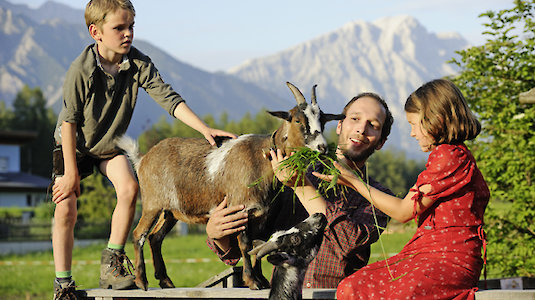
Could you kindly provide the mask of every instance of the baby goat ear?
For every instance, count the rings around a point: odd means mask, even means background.
[[[272,264],[276,266],[278,265],[282,265],[283,263],[287,263],[291,265],[295,265],[295,258],[291,257],[291,256],[284,252],[278,252],[280,253],[275,253],[267,256],[267,261]]]
[[[291,116],[289,112],[285,111],[267,111],[270,115],[283,119],[289,122],[291,121]]]
[[[258,248],[256,247],[260,246],[265,243],[265,241],[257,239],[256,239],[252,241],[252,244],[253,248]]]

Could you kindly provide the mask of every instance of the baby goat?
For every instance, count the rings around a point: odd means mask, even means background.
[[[323,239],[323,233],[327,223],[325,215],[320,213],[316,213],[287,231],[281,231],[274,233],[268,241],[255,247],[249,254],[254,255],[259,259],[266,255],[269,262],[275,266],[272,278],[272,287],[268,299],[291,300],[302,299],[302,288],[304,279],[309,263],[315,258]]]
[[[248,224],[245,231],[238,235],[238,242],[243,260],[243,282],[252,289],[269,288],[269,283],[262,274],[260,261],[256,260],[254,266],[248,253],[252,248],[252,240],[262,232],[272,198],[274,172],[270,163],[263,154],[271,148],[281,149],[283,153],[289,153],[299,147],[306,147],[325,153],[328,147],[322,132],[327,121],[343,119],[343,115],[323,114],[316,101],[315,85],[312,90],[311,104],[307,104],[303,95],[295,86],[287,83],[297,102],[297,106],[287,112],[268,112],[284,121],[272,135],[245,135],[224,141],[219,147],[211,147],[204,139],[184,138],[169,138],[160,142],[140,159],[136,143],[126,137],[118,141],[118,147],[123,149],[131,159],[136,167],[139,181],[142,205],[142,216],[133,234],[136,274],[135,284],[144,291],[148,288],[142,249],[147,235],[150,242],[156,276],[162,289],[175,287],[167,274],[161,251],[162,240],[179,219],[187,223],[206,223],[212,210],[226,197],[229,205],[244,204],[249,214]]]

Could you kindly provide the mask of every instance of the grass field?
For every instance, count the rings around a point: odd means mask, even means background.
[[[4,300],[25,299],[52,299],[53,290],[52,285],[54,277],[54,270],[51,251],[32,253],[33,254],[0,256],[0,299]],[[177,287],[192,287],[204,281],[229,267],[220,261],[205,244],[206,235],[188,235],[186,236],[170,236],[164,241],[162,249],[169,275]],[[73,253],[73,276],[80,289],[89,289],[98,287],[100,253],[104,245],[93,245],[83,248],[76,248]],[[410,238],[415,230],[410,229],[399,232],[381,235],[386,255],[399,252],[403,246]],[[372,253],[371,262],[383,259],[383,251],[379,243],[375,243],[372,247]],[[158,287],[158,282],[153,276],[154,270],[150,261],[147,265],[147,274],[149,282],[149,287]],[[265,276],[269,278],[271,267],[264,259],[263,266]],[[133,247],[130,242],[125,249],[127,253],[133,261]],[[145,259],[151,259],[148,243],[145,244]],[[188,262],[190,258],[203,259],[203,262]]]

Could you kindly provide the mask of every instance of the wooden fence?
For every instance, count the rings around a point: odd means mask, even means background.
[[[52,226],[52,222],[44,223],[32,223],[34,222],[24,223],[19,221],[3,220],[0,223],[0,241],[11,241],[32,240],[36,241],[49,240],[51,239]],[[109,235],[110,225],[110,221],[98,222],[86,222],[80,221],[76,223],[75,232],[75,238],[82,239],[92,239],[107,238]]]

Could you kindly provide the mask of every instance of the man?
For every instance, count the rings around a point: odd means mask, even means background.
[[[277,171],[278,164],[284,159],[280,151],[276,152],[271,150],[272,163],[277,176],[281,182],[291,182],[288,185],[299,200],[294,203],[292,195],[278,196],[271,209],[278,212],[267,224],[275,224],[271,232],[291,227],[309,215],[318,212],[325,214],[328,220],[322,245],[316,257],[309,266],[305,277],[304,288],[335,288],[341,280],[367,264],[370,254],[370,245],[376,241],[389,219],[384,213],[374,208],[365,198],[350,188],[343,194],[329,194],[318,197],[317,187],[320,180],[310,173],[317,170],[308,170],[304,185],[294,186],[289,179],[292,175]],[[381,97],[373,93],[362,93],[355,97],[345,106],[343,113],[346,117],[338,123],[336,130],[338,136],[337,160],[360,174],[365,174],[362,178],[366,179],[365,162],[374,151],[382,148],[391,130],[393,119],[386,103]],[[227,264],[236,264],[240,257],[233,235],[245,229],[247,221],[247,213],[243,211],[243,206],[226,207],[227,203],[224,199],[211,216],[206,228],[210,248]],[[370,177],[369,184],[382,191],[393,194]]]

